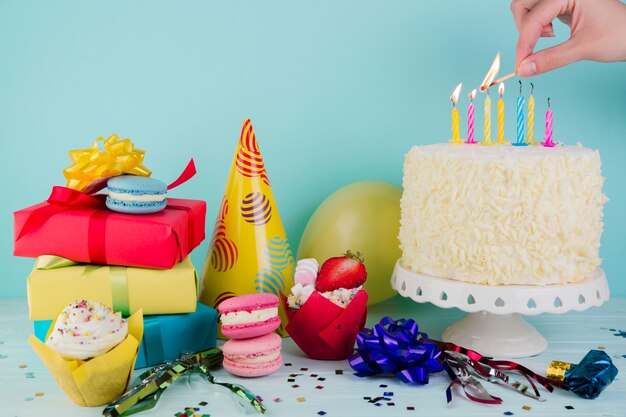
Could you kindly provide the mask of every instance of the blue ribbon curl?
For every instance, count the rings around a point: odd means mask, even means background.
[[[365,377],[380,374],[393,374],[405,383],[423,384],[428,384],[429,374],[442,371],[441,351],[437,345],[429,340],[427,334],[419,332],[417,323],[412,319],[404,319],[394,320],[390,317],[384,317],[371,329],[365,328],[360,331],[357,337],[357,346],[356,353],[350,358],[349,363],[359,377]]]

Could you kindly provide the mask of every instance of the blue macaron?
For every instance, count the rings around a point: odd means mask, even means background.
[[[162,210],[166,207],[167,203],[166,197],[167,187],[163,182],[152,178],[130,175],[124,175],[111,178],[107,182],[108,194],[106,201],[106,206],[111,210],[123,213],[136,214],[145,214],[154,213]]]

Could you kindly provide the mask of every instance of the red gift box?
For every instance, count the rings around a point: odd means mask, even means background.
[[[343,360],[349,358],[353,352],[356,339],[359,331],[364,327],[366,321],[368,296],[365,290],[360,290],[345,308],[338,306],[314,291],[298,311],[288,309],[286,297],[281,297],[284,304],[288,319],[287,332],[304,353],[313,359],[330,360]]]
[[[104,195],[91,195],[64,187],[55,187],[48,201],[14,212],[14,256],[37,257],[41,255],[54,255],[85,263],[168,269],[183,259],[204,240],[206,205],[205,201],[169,198],[165,209],[157,213],[141,215],[119,213],[106,209]]]

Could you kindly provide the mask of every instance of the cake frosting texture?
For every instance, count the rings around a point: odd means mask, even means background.
[[[495,285],[538,285],[577,282],[586,278],[600,265],[599,250],[603,225],[602,221],[603,207],[607,199],[602,192],[603,180],[599,152],[579,146],[563,146],[552,148],[537,146],[515,147],[508,145],[491,146],[439,144],[413,147],[406,156],[403,181],[404,191],[401,202],[400,244],[402,251],[402,265],[413,272],[468,282]]]

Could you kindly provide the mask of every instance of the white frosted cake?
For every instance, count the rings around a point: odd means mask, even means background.
[[[538,146],[517,147],[509,145],[494,146],[438,144],[413,147],[406,156],[403,181],[404,191],[401,202],[400,242],[403,267],[414,272],[468,282],[492,285],[539,285],[577,282],[589,277],[600,264],[599,250],[603,224],[603,207],[607,199],[602,191],[601,161],[598,151],[579,146],[561,146],[553,148]]]

